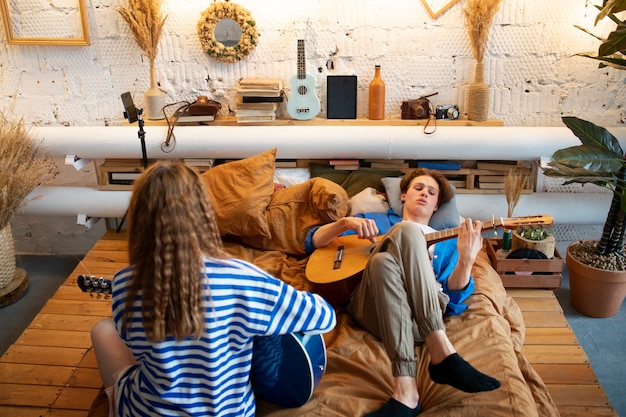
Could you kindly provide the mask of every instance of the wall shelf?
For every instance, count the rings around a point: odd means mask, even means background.
[[[427,119],[397,119],[371,120],[366,118],[350,119],[329,119],[317,117],[309,120],[297,120],[290,118],[278,118],[271,122],[238,123],[235,117],[218,117],[214,121],[203,123],[204,126],[238,126],[242,127],[251,126],[425,126],[428,121]],[[482,122],[472,121],[465,118],[452,120],[438,119],[437,120],[431,119],[429,125],[429,129],[438,126],[504,126],[503,120],[487,120]],[[164,120],[145,120],[145,125],[150,126],[166,126],[167,122]],[[181,123],[176,125],[185,126],[199,125],[199,123]]]

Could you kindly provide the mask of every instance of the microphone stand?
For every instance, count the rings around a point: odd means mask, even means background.
[[[136,109],[137,115],[138,126],[139,128],[138,133],[138,137],[140,140],[141,146],[143,167],[145,170],[148,166],[148,162],[146,146],[145,138],[144,121],[142,115],[144,109],[138,108]],[[126,210],[116,230],[117,233],[119,233],[125,222],[126,217],[128,213],[128,210]],[[124,113],[125,118],[130,120],[127,110]]]
[[[142,156],[142,160],[144,169],[146,169],[148,165],[148,161],[146,147],[145,139],[144,120],[142,116],[143,109],[137,108],[138,123],[139,129],[138,134],[141,144]]]

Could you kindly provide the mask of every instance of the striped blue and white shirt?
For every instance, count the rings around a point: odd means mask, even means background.
[[[115,389],[115,398],[119,416],[245,416],[254,416],[255,402],[249,375],[252,357],[253,337],[257,336],[297,332],[322,333],[330,330],[337,324],[334,310],[324,299],[315,294],[299,291],[251,264],[237,259],[217,260],[205,259],[205,273],[209,278],[205,280],[206,295],[204,303],[205,317],[205,331],[201,338],[177,341],[171,336],[159,343],[147,342],[142,324],[139,295],[136,299],[129,328],[122,330],[122,319],[128,287],[133,273],[132,267],[125,268],[115,275],[112,286],[112,302],[113,316],[118,332],[132,351],[138,364],[126,369],[118,378]]]

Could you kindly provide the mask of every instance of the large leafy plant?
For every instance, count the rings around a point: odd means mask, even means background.
[[[595,20],[594,26],[603,19],[608,18],[612,20],[618,26],[606,38],[596,35],[583,27],[577,26],[576,27],[601,41],[599,48],[597,53],[584,52],[576,54],[578,55],[601,61],[599,65],[600,68],[611,66],[620,69],[626,69],[626,20],[619,19],[616,14],[626,10],[626,0],[604,0],[603,7],[595,6],[600,10]]]
[[[617,139],[607,129],[597,126],[591,122],[574,117],[562,117],[563,123],[581,140],[581,145],[569,147],[556,151],[544,172],[545,176],[567,179],[564,184],[577,183],[584,184],[591,183],[608,189],[613,192],[613,197],[601,239],[596,246],[597,253],[602,255],[622,251],[624,239],[624,221],[626,213],[626,159],[623,151]]]
[[[577,183],[584,184],[591,183],[612,190],[613,196],[601,239],[596,243],[595,250],[598,255],[623,253],[626,211],[626,158],[618,140],[606,129],[591,122],[574,117],[562,117],[563,123],[581,140],[581,145],[574,146],[556,151],[544,172],[546,176],[568,179],[564,184]],[[626,0],[604,0],[602,7],[596,6],[599,10],[595,24],[608,17],[616,24],[616,28],[606,38],[595,35],[587,29],[577,26],[581,30],[590,34],[601,41],[597,53],[581,53],[577,55],[600,61],[599,68],[610,66],[622,70],[626,69],[626,22],[615,15],[626,10]]]

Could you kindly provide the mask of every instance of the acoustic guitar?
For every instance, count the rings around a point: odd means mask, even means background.
[[[351,293],[360,280],[362,272],[365,268],[372,250],[376,246],[367,239],[359,239],[357,234],[339,236],[325,247],[317,248],[308,259],[305,272],[306,278],[315,285],[315,291],[319,293],[332,303],[339,303],[348,301]],[[537,215],[495,219],[483,223],[483,230],[499,227],[507,229],[515,229],[519,226],[538,225],[553,225],[553,217],[545,215]],[[459,227],[442,230],[425,234],[426,241],[431,244],[458,236]]]
[[[288,100],[287,105],[288,114],[293,118],[299,120],[308,120],[313,118],[318,115],[321,109],[320,101],[315,92],[315,78],[306,72],[305,53],[305,37],[307,21],[296,21],[297,47],[297,74],[293,76],[290,82],[291,88],[291,95]]]
[[[327,363],[325,343],[322,335],[314,334],[291,333],[282,335],[259,336],[254,338],[251,374],[252,385],[255,395],[279,406],[287,408],[300,407],[310,400],[316,387],[325,372]],[[98,297],[108,297],[111,293],[111,280],[91,276],[79,275],[77,281],[79,287],[82,291]]]

